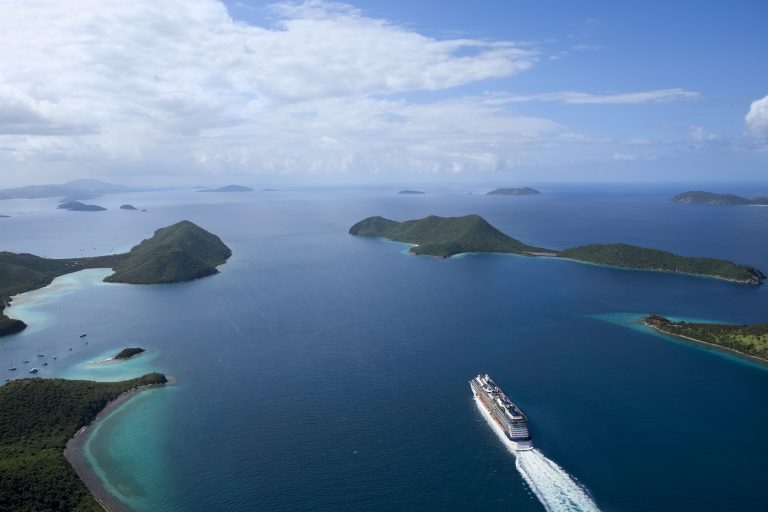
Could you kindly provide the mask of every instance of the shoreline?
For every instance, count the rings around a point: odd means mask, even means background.
[[[107,490],[89,462],[85,453],[85,447],[90,430],[108,416],[135,396],[146,390],[164,387],[175,382],[174,378],[168,377],[168,382],[164,384],[155,384],[143,386],[127,391],[105,405],[103,409],[99,412],[91,423],[83,427],[68,441],[64,451],[64,457],[99,505],[107,512],[133,512],[130,508]]]
[[[669,332],[654,326],[642,319],[642,325],[653,330],[658,333],[692,342],[692,344],[699,344],[707,346],[719,351],[735,355],[742,358],[758,363],[764,366],[768,366],[768,360],[760,357],[744,353],[734,349],[709,342],[674,333]]]

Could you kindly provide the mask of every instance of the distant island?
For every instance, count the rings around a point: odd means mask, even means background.
[[[247,192],[254,191],[254,189],[245,186],[237,185],[230,185],[224,186],[219,188],[211,189],[200,190],[200,192],[217,192],[221,193],[240,192]]]
[[[643,320],[646,325],[660,332],[688,340],[707,344],[756,359],[768,364],[768,324],[741,325],[689,322],[682,321],[676,322],[659,315],[649,315]]]
[[[562,250],[556,250],[530,246],[499,231],[480,216],[474,214],[461,217],[446,217],[430,216],[422,219],[399,222],[377,216],[364,219],[351,227],[348,233],[358,236],[383,238],[417,245],[409,249],[411,253],[445,258],[459,253],[478,252],[510,253],[531,256],[545,256],[567,258],[575,261],[629,269],[685,273],[756,285],[761,283],[766,276],[757,268],[718,259],[680,256],[669,252],[624,244],[593,244]]]
[[[224,263],[231,255],[231,251],[219,238],[189,221],[182,221],[171,226],[157,230],[153,236],[132,248],[128,253],[93,257],[65,259],[48,259],[29,254],[19,254],[8,252],[0,252],[0,327],[0,336],[17,333],[27,327],[23,322],[6,317],[2,312],[14,295],[46,286],[56,277],[88,268],[113,268],[114,274],[106,277],[104,281],[137,284],[163,284],[189,281],[217,273],[217,266]]]
[[[62,203],[57,206],[58,209],[63,209],[71,211],[106,211],[107,209],[97,205],[84,204],[84,203],[77,201],[68,201]]]
[[[84,427],[90,424],[107,405],[126,393],[165,384],[167,380],[166,375],[151,373],[138,378],[119,382],[99,382],[56,379],[18,379],[0,387],[0,508],[19,512],[51,510],[70,510],[104,512],[102,506],[98,503],[65,457],[68,442]]]
[[[130,204],[124,204],[120,206],[120,209],[124,210],[128,210],[137,211],[139,210],[132,205]]]
[[[0,218],[8,218],[11,216],[5,215],[0,214]]]
[[[128,359],[134,356],[145,352],[145,349],[137,347],[129,347],[131,348],[126,348],[122,350],[114,356],[114,359]]]
[[[487,193],[486,195],[511,195],[515,196],[528,195],[536,195],[540,194],[540,191],[529,187],[524,187],[522,188],[498,188]]]
[[[425,192],[417,190],[412,190],[406,189],[398,192],[398,194],[409,195],[416,195],[425,194]]]
[[[700,204],[723,205],[768,205],[768,196],[757,197],[750,199],[740,196],[732,194],[721,194],[703,191],[687,191],[671,198],[669,201],[684,204]]]
[[[456,254],[470,252],[492,252],[522,254],[535,252],[556,253],[547,249],[529,246],[520,241],[510,237],[495,228],[480,216],[474,214],[461,217],[445,217],[431,216],[421,219],[398,222],[381,217],[370,217],[352,226],[349,231],[351,235],[383,238],[417,245],[409,250],[412,253],[446,258]]]
[[[4,189],[0,189],[0,200],[7,199],[27,199],[57,197],[66,197],[74,199],[87,199],[106,194],[129,192],[135,190],[128,187],[113,184],[97,180],[85,179],[71,181],[63,184],[37,185]]]
[[[278,189],[270,188],[265,188],[260,190],[263,192],[275,192],[279,191]]]

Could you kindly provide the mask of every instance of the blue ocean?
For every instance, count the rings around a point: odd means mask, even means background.
[[[625,242],[691,255],[725,258],[768,270],[768,208],[677,205],[666,200],[689,187],[541,185],[542,196],[484,196],[493,186],[421,185],[426,195],[397,195],[398,187],[308,188],[234,194],[201,194],[192,190],[133,193],[96,199],[108,212],[67,212],[55,209],[55,199],[0,201],[0,249],[62,258],[124,251],[164,226],[186,218],[221,237],[234,253],[218,275],[185,284],[144,286],[102,283],[107,270],[90,270],[58,278],[50,287],[16,297],[8,313],[31,325],[21,334],[0,339],[0,376],[18,378],[36,364],[40,376],[115,380],[157,370],[173,376],[176,384],[135,396],[91,430],[85,452],[106,489],[135,511],[539,511],[543,510],[676,511],[766,510],[768,367],[650,332],[637,322],[645,314],[736,323],[768,322],[768,289],[682,275],[613,269],[561,260],[474,253],[444,260],[408,255],[408,245],[347,235],[350,225],[373,214],[401,220],[427,216],[478,213],[502,231],[529,244],[557,249],[589,243]],[[521,460],[507,450],[476,408],[467,382],[479,372],[488,372],[527,415],[537,451]],[[122,364],[106,360],[127,345],[146,347],[147,353]],[[147,212],[116,209],[127,202]]]

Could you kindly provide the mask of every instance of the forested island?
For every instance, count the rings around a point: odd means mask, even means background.
[[[409,250],[412,253],[446,258],[456,254],[468,252],[492,252],[522,254],[532,252],[554,252],[527,245],[520,241],[510,237],[495,228],[479,215],[468,215],[461,217],[445,217],[431,216],[421,219],[398,222],[381,217],[369,217],[351,227],[349,231],[352,235],[383,238],[417,245]]]
[[[486,193],[486,195],[511,195],[515,196],[528,195],[536,195],[540,194],[540,191],[529,187],[513,188],[508,187],[506,188],[498,188]]]
[[[120,209],[125,210],[138,211],[138,209],[137,208],[130,204],[124,204],[120,206]]]
[[[649,315],[643,320],[646,325],[660,332],[689,340],[708,344],[754,358],[759,359],[768,364],[768,323],[761,324],[743,325],[673,321],[658,315]]]
[[[59,209],[64,209],[70,211],[106,211],[107,209],[103,207],[96,205],[87,204],[77,201],[66,201],[61,203],[56,207]]]
[[[480,216],[474,214],[461,217],[445,217],[431,216],[421,219],[399,222],[377,216],[364,219],[351,227],[348,233],[358,236],[383,238],[417,245],[410,249],[410,253],[435,256],[445,258],[459,253],[476,252],[489,252],[508,253],[532,256],[548,256],[572,259],[576,261],[629,269],[684,273],[710,277],[755,285],[760,284],[766,276],[757,268],[718,259],[680,256],[670,252],[624,244],[593,244],[562,250],[556,250],[530,246],[501,232]]]
[[[43,287],[51,283],[56,277],[85,269],[96,268],[113,268],[115,273],[107,277],[104,281],[137,284],[163,284],[189,281],[217,273],[217,266],[224,263],[231,256],[231,251],[218,237],[189,221],[182,221],[173,225],[157,230],[152,237],[133,247],[128,253],[95,257],[64,259],[43,258],[35,255],[0,252],[0,336],[16,333],[27,327],[23,322],[6,317],[2,312],[14,295]]]
[[[688,191],[670,198],[671,202],[686,204],[700,204],[723,205],[768,205],[768,197],[763,196],[750,199],[733,194],[722,194],[703,191]]]
[[[127,359],[131,358],[144,352],[145,352],[145,349],[138,347],[130,347],[122,350],[113,357],[117,360]]]
[[[217,192],[221,193],[242,192],[247,192],[254,191],[254,189],[245,186],[237,185],[229,185],[213,189],[207,189],[199,191],[201,192]]]
[[[0,510],[19,512],[34,512],[47,510],[104,512],[102,508],[65,458],[64,451],[69,440],[82,428],[90,424],[109,402],[132,390],[165,384],[168,380],[164,374],[152,373],[138,378],[119,382],[99,382],[56,379],[18,379],[0,387]]]

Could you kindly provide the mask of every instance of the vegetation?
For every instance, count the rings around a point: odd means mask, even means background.
[[[744,198],[744,197],[732,194],[721,194],[703,191],[688,191],[672,197],[671,202],[693,204],[733,205],[768,205],[768,197],[757,197],[753,199]]]
[[[134,211],[139,210],[130,204],[124,204],[120,206],[120,209],[125,210],[130,210]]]
[[[498,188],[494,190],[487,193],[486,195],[516,195],[514,196],[523,195],[537,195],[541,193],[537,190],[529,187],[525,187],[521,188]]]
[[[719,278],[754,284],[758,284],[765,276],[761,271],[753,267],[719,259],[680,256],[670,252],[645,248],[624,244],[595,244],[582,246],[564,250],[558,254],[562,257],[587,262],[633,269],[662,271],[686,273]]]
[[[245,186],[237,185],[229,185],[218,188],[202,190],[199,192],[246,192],[253,191],[253,189]]]
[[[441,257],[445,258],[459,253],[472,252],[492,252],[521,254],[548,250],[526,245],[520,241],[510,237],[495,228],[480,216],[474,214],[461,217],[445,217],[431,216],[421,219],[398,222],[380,217],[370,217],[352,226],[349,232],[353,235],[384,238],[418,245],[409,249],[412,253]]]
[[[140,284],[157,284],[189,281],[217,273],[216,266],[224,263],[231,255],[231,250],[216,236],[189,221],[182,221],[171,226],[157,230],[152,238],[143,241],[134,247],[114,267],[115,273],[107,277],[104,281]]]
[[[106,208],[96,205],[85,204],[78,201],[68,201],[60,203],[57,208],[61,209],[65,209],[71,211],[106,211]]]
[[[19,254],[8,252],[0,252],[0,336],[16,333],[26,327],[23,322],[6,317],[2,312],[14,295],[47,286],[55,277],[89,268],[114,268],[115,272],[104,281],[144,284],[157,284],[188,281],[217,273],[216,266],[226,262],[232,251],[216,236],[188,221],[183,221],[156,231],[153,237],[132,248],[129,253],[86,258],[56,259],[44,258],[30,254]]]
[[[145,349],[137,347],[129,347],[131,348],[126,348],[122,350],[114,356],[114,359],[128,359],[134,356],[145,352]]]
[[[81,428],[89,424],[106,405],[123,393],[141,386],[164,384],[168,381],[163,374],[153,373],[135,379],[119,382],[72,381],[60,379],[19,379],[0,387],[0,510],[20,512],[59,511],[103,511],[62,454],[67,443]]]
[[[658,331],[673,335],[680,336],[722,347],[750,356],[768,360],[768,323],[748,325],[718,324],[689,322],[674,322],[664,317],[656,315],[651,315],[645,318],[645,323]]]

